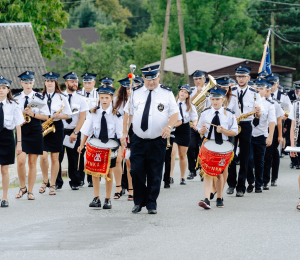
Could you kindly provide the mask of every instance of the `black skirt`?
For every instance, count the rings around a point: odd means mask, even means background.
[[[64,130],[64,128],[62,120],[58,120],[60,121],[54,121],[54,125],[56,130],[55,133],[52,132],[45,136],[44,139],[44,149],[42,150],[49,152],[54,153],[63,151]]]
[[[22,151],[26,153],[27,154],[34,154],[41,155],[43,154],[44,140],[43,135],[43,131],[40,120],[33,118],[31,118],[31,122],[22,126],[21,128],[22,132]],[[26,127],[30,127],[30,132],[22,130]]]
[[[9,130],[5,128],[3,128],[3,129],[0,133],[0,165],[10,165],[15,163],[15,141],[14,137],[13,130]]]
[[[175,133],[174,131],[175,138],[174,143],[175,143],[181,146],[189,147],[191,138],[191,132],[189,123],[185,123],[176,128]]]
[[[131,125],[128,132],[129,142],[131,138],[134,133],[133,130],[133,128],[132,123]],[[131,143],[127,143],[127,148],[131,149],[130,148]]]

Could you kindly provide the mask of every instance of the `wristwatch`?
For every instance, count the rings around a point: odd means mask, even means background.
[[[72,132],[76,135],[78,135],[78,132],[74,131]]]

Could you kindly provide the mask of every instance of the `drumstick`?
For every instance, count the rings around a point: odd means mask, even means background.
[[[78,163],[77,172],[79,169],[80,159],[80,155],[82,154],[79,153]]]
[[[215,127],[219,127],[218,126],[204,121],[204,123],[206,123]]]

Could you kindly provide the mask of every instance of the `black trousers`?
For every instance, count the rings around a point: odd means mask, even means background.
[[[264,159],[266,148],[266,137],[263,135],[256,137],[252,137],[251,141],[250,154],[248,166],[247,177],[248,184],[251,185],[255,183],[255,188],[258,189],[263,185],[263,179],[264,163]],[[255,168],[255,177],[254,175],[253,168]]]
[[[127,171],[127,167],[125,159],[123,159],[122,163],[122,167],[123,171],[122,172],[122,176],[121,183],[122,189],[124,189],[128,190],[128,182]]]
[[[165,165],[165,169],[163,181],[166,183],[164,184],[170,184],[170,177],[171,163],[171,159],[172,147],[167,147],[166,149],[165,158],[165,162],[164,160]],[[174,138],[170,138],[170,145],[174,146],[173,145],[174,141]]]
[[[82,151],[82,152],[80,156],[80,160],[79,173],[79,177],[81,182],[84,182],[85,178],[85,172],[83,171],[84,169],[84,163],[83,166],[82,170],[81,168],[81,162],[84,162],[84,155],[86,151],[85,147]],[[91,182],[92,184],[92,175],[86,174],[87,176],[87,182],[89,183]]]
[[[280,162],[279,153],[277,148],[279,144],[278,141],[278,130],[276,126],[275,128],[272,145],[266,148],[265,161],[263,179],[263,183],[267,185],[270,181],[275,181],[278,179],[278,175]],[[271,167],[272,169],[272,179],[271,176]]]
[[[78,163],[78,154],[77,150],[80,145],[81,139],[81,133],[78,133],[77,139],[74,148],[72,149],[68,147],[63,146],[63,151],[59,153],[59,161],[60,165],[59,166],[59,170],[56,182],[56,185],[61,186],[64,184],[63,180],[61,176],[61,163],[63,160],[65,152],[66,149],[66,151],[68,159],[68,175],[70,179],[69,183],[71,187],[72,186],[79,186],[80,184],[80,174],[81,170],[83,173],[84,165],[84,160],[80,160],[79,172],[77,169]],[[69,136],[73,133],[74,129],[64,129],[64,136],[69,135]]]
[[[156,201],[159,195],[162,177],[162,173],[166,150],[167,140],[160,137],[153,139],[143,139],[134,134],[131,138],[131,154],[130,158],[131,164],[131,173],[133,185],[134,193],[134,204],[139,205],[143,207],[145,206],[149,209],[156,209],[157,207]]]
[[[196,170],[195,171],[197,160],[197,159],[199,152],[200,140],[201,142],[200,134],[196,131],[193,129],[191,129],[191,140],[190,145],[187,152],[188,164],[188,168],[190,172],[195,172]]]
[[[236,188],[237,191],[241,191],[245,193],[246,188],[245,185],[246,180],[247,176],[248,162],[249,160],[250,150],[252,131],[252,126],[250,121],[246,121],[244,122],[240,122],[241,130],[240,134],[235,137],[235,142],[234,146],[235,158],[231,163],[229,167],[228,176],[227,182],[230,188],[231,187]],[[240,163],[240,167],[238,175],[238,179],[237,181],[236,160],[236,154],[237,142],[239,141],[240,152],[239,153]]]

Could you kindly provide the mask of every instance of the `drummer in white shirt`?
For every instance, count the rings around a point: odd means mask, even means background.
[[[238,132],[238,127],[235,115],[233,113],[230,109],[225,109],[222,105],[225,99],[226,90],[216,86],[210,90],[210,95],[211,107],[207,108],[202,111],[197,127],[200,135],[204,135],[207,139],[215,140],[217,146],[223,144],[223,140],[228,140],[228,136],[236,136]],[[199,206],[205,209],[210,209],[210,194],[212,190],[213,181],[213,177],[206,175],[204,177],[204,191],[205,199],[199,202]],[[217,177],[218,179],[215,184],[217,189],[217,196],[216,207],[224,207],[222,196],[223,190],[223,174],[219,174]],[[228,171],[228,164],[224,171]],[[216,127],[210,124],[218,125]]]

